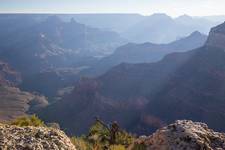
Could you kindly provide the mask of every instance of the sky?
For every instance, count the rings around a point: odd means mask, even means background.
[[[138,13],[144,15],[149,15],[155,13],[165,13],[169,15],[174,17],[185,14],[193,16],[200,16],[221,15],[225,15],[225,0],[0,0],[0,13]]]

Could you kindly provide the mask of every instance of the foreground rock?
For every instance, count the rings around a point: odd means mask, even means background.
[[[152,135],[148,137],[143,137],[139,139],[135,142],[136,147],[141,146],[148,150],[224,150],[225,148],[225,134],[223,133],[214,132],[213,130],[209,129],[207,125],[203,123],[195,122],[184,120],[179,121],[179,120],[175,122],[175,123],[163,128],[162,128],[158,130]]]
[[[71,142],[69,138],[61,131],[56,129],[51,128],[39,127],[20,127],[0,124],[0,150],[76,150],[74,146]]]

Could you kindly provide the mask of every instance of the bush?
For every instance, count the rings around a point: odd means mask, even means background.
[[[108,129],[102,124],[99,122],[97,121],[90,127],[88,137],[89,142],[93,144],[94,145],[100,145],[105,146],[109,145],[109,140],[108,142],[110,134],[110,133]]]
[[[122,147],[127,147],[134,141],[134,137],[130,134],[128,133],[124,130],[120,129],[119,125],[116,123],[115,122],[110,125],[105,124],[104,122],[98,119],[97,119],[94,124],[90,127],[88,137],[87,135],[88,142],[90,142],[93,146],[94,148],[99,149],[109,149],[111,145],[116,146],[117,150],[118,149]],[[112,148],[114,148],[113,146]]]
[[[44,122],[41,120],[35,115],[31,115],[29,116],[22,116],[15,119],[9,122],[10,125],[25,126],[34,126],[36,127],[41,126],[45,126]]]
[[[127,147],[128,146],[133,143],[134,139],[135,139],[134,136],[133,136],[125,131],[126,130],[122,130],[116,134],[116,144],[121,145],[123,145]]]
[[[71,142],[75,145],[77,150],[92,150],[92,146],[82,137],[72,137],[71,140]]]

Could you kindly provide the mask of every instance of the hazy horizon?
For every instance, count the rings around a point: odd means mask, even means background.
[[[54,0],[0,0],[1,5],[0,6],[0,13],[42,13],[73,14],[113,14],[117,13],[122,14],[133,14],[150,15],[156,13],[165,13],[170,16],[175,17],[186,14],[192,16],[204,16],[221,15],[225,15],[225,9],[223,8],[225,1],[221,0],[200,0],[196,1],[192,0],[187,1],[181,0],[126,0],[122,1],[116,0],[112,1],[112,0],[105,1],[101,0],[92,0],[90,3],[90,0],[75,0],[77,1],[69,0],[66,1]]]

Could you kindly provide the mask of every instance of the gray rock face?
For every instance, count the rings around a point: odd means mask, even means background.
[[[71,143],[70,139],[61,131],[56,129],[51,128],[39,127],[22,127],[6,125],[0,124],[0,150],[76,150],[75,146]]]
[[[220,48],[225,50],[225,23],[222,24],[211,29],[210,33],[209,34],[208,41],[207,39],[206,45],[209,46]]]
[[[213,130],[209,129],[207,125],[203,123],[189,121],[187,120],[179,120],[172,124],[158,130],[152,135],[148,137],[144,137],[140,138],[136,141],[136,144],[140,144],[145,145],[146,149],[149,150],[224,150],[225,148],[225,134],[223,133],[214,132]]]

